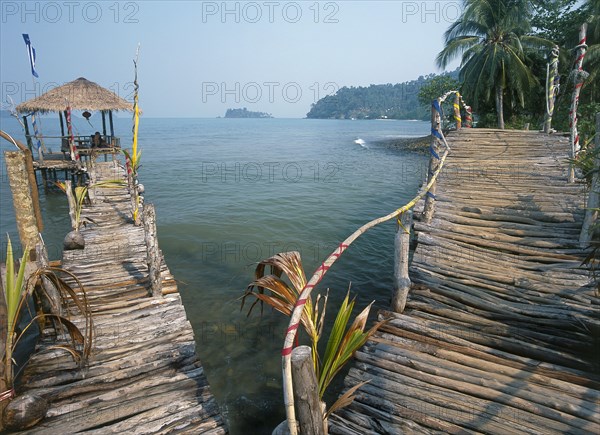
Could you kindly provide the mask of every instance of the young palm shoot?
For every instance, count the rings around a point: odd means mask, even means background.
[[[348,324],[354,307],[354,299],[350,302],[348,292],[339,310],[326,346],[324,357],[320,357],[318,351],[318,343],[322,333],[328,297],[327,293],[323,298],[319,293],[314,304],[311,297],[307,299],[300,322],[311,341],[312,357],[319,386],[319,398],[321,399],[334,377],[383,322],[378,323],[368,331],[364,332],[371,305],[367,306],[355,319],[349,328]],[[248,316],[258,303],[265,304],[290,317],[299,296],[307,283],[299,252],[293,251],[278,254],[259,263],[255,271],[255,279],[249,285],[242,299],[242,310],[247,297],[252,296],[256,299],[248,310]],[[354,393],[364,382],[349,390],[334,403],[326,415],[335,410],[352,403]],[[282,274],[286,275],[291,285],[281,278]],[[270,274],[265,274],[266,267],[270,267]]]

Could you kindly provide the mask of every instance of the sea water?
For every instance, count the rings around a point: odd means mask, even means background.
[[[241,311],[240,298],[251,281],[256,263],[278,252],[300,251],[307,278],[340,242],[364,223],[395,210],[415,195],[426,171],[426,157],[389,146],[384,142],[396,138],[428,135],[429,123],[417,121],[372,121],[281,119],[163,119],[141,117],[139,145],[142,152],[139,179],[145,187],[145,200],[156,205],[159,243],[171,271],[177,280],[189,319],[194,329],[198,351],[212,390],[234,434],[269,433],[284,417],[280,353],[288,318],[265,307],[261,317],[260,306],[247,318],[248,305]],[[389,306],[392,283],[395,222],[391,221],[371,230],[358,239],[333,267],[315,292],[325,293],[329,288],[328,323],[332,324],[335,311],[349,287],[359,309],[374,301],[373,316],[378,309]],[[68,207],[63,193],[55,191],[45,194],[41,188],[41,205],[45,225],[44,236],[52,259],[60,259],[62,239],[69,230]],[[16,242],[18,238],[5,166],[2,161],[0,191],[1,257],[5,258],[6,232]],[[115,129],[124,148],[131,148],[131,119],[116,118]],[[101,122],[92,118],[91,125],[82,119],[74,119],[76,134],[89,135],[101,129]],[[1,128],[24,142],[22,130],[15,119],[1,119]],[[42,120],[42,133],[50,136],[59,134],[58,119],[47,117]],[[58,151],[58,144],[47,138],[44,145]],[[15,149],[8,141],[2,141],[1,151]],[[327,395],[329,402],[338,392],[333,391]],[[331,388],[342,387],[340,378]]]

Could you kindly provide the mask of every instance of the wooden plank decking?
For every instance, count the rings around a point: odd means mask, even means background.
[[[62,267],[76,274],[85,286],[94,315],[95,342],[89,363],[81,370],[64,351],[44,350],[52,342],[43,342],[28,366],[21,381],[22,389],[46,397],[52,404],[46,418],[27,433],[62,434],[84,432],[98,434],[123,433],[164,433],[223,434],[227,431],[197,356],[193,332],[180,299],[175,282],[163,260],[162,269],[163,297],[149,297],[149,284],[144,227],[131,224],[131,204],[128,189],[124,188],[98,188],[94,205],[86,207],[82,214],[92,218],[95,223],[82,230],[86,243],[85,250],[64,251]],[[125,180],[124,170],[112,161],[96,165],[97,181],[117,179]]]
[[[452,150],[438,186],[435,213],[431,223],[415,222],[418,244],[410,270],[413,285],[404,314],[379,313],[392,319],[357,353],[356,362],[344,381],[348,387],[368,378],[371,382],[360,389],[354,403],[330,419],[330,434],[401,433],[600,433],[600,300],[595,294],[587,272],[580,267],[584,254],[578,247],[585,197],[582,184],[567,184],[568,138],[532,132],[464,129],[447,137]]]

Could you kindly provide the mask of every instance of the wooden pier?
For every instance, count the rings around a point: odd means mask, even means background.
[[[581,265],[586,253],[578,247],[585,206],[586,192],[583,184],[568,184],[568,138],[534,132],[475,129],[463,129],[447,136],[452,151],[437,185],[435,214],[429,223],[415,222],[417,245],[410,270],[412,286],[404,313],[380,312],[380,318],[391,318],[356,355],[356,362],[344,381],[348,388],[363,380],[371,381],[359,389],[354,403],[330,417],[330,434],[401,433],[600,433],[600,301],[587,271]]]
[[[177,290],[177,285],[160,254],[160,294],[152,294],[155,287],[150,279],[147,243],[148,233],[143,226],[133,226],[131,199],[128,186],[115,188],[92,188],[93,203],[83,209],[82,215],[91,218],[94,222],[81,230],[85,240],[85,250],[64,251],[62,267],[77,275],[85,286],[93,314],[95,338],[91,356],[86,366],[80,369],[67,352],[47,349],[52,343],[51,339],[41,342],[22,377],[19,392],[40,395],[51,403],[45,420],[25,433],[49,433],[62,434],[83,432],[98,434],[127,433],[162,433],[223,434],[227,431],[197,355],[194,335]],[[94,177],[96,182],[119,179],[126,180],[125,170],[116,161],[95,164]],[[146,207],[145,213],[150,213],[151,207]],[[76,317],[74,323],[83,322]]]

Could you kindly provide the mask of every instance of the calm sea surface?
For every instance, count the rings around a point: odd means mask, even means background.
[[[417,121],[360,121],[260,119],[163,119],[142,118],[140,128],[141,163],[140,180],[146,187],[146,200],[156,204],[159,241],[169,267],[178,281],[187,312],[196,334],[197,347],[212,389],[234,434],[268,433],[284,418],[280,354],[287,318],[266,309],[261,319],[258,309],[248,318],[240,309],[240,297],[253,276],[254,266],[259,261],[281,251],[297,250],[301,253],[306,273],[309,277],[321,261],[348,235],[365,222],[394,210],[414,195],[424,174],[425,157],[382,145],[382,139],[428,135],[428,123]],[[375,309],[388,306],[392,282],[392,262],[394,222],[377,227],[361,237],[333,267],[318,290],[330,289],[329,322],[349,286],[359,309],[375,299]],[[66,199],[61,192],[41,195],[45,227],[44,235],[52,259],[60,259],[62,239],[69,230]],[[4,261],[7,232],[14,241],[18,240],[5,166],[2,161],[0,193],[1,254]],[[131,119],[116,119],[116,129],[125,148],[131,143]],[[92,119],[92,126],[77,118],[75,125],[78,133],[87,135],[101,129],[101,121]],[[15,119],[1,119],[1,128],[23,141],[23,134]],[[43,121],[43,134],[58,134],[58,120],[46,117]],[[14,148],[6,141],[2,141],[2,151]],[[46,145],[56,150],[59,146],[48,140]]]

